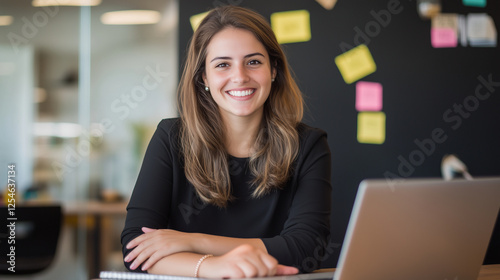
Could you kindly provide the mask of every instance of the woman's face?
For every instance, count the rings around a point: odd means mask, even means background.
[[[205,72],[203,76],[206,87],[207,85],[213,98],[218,105],[223,119],[228,120],[238,117],[261,117],[263,112],[263,106],[270,93],[272,80],[275,75],[274,71],[271,66],[269,57],[265,48],[250,31],[234,28],[225,28],[214,36],[207,47],[207,55],[205,63]]]

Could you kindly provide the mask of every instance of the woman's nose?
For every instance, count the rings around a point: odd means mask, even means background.
[[[249,80],[249,75],[248,77],[247,69],[243,66],[245,65],[239,65],[233,68],[232,78],[232,82],[239,84],[246,82]]]

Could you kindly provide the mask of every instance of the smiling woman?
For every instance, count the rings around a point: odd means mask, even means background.
[[[233,278],[295,274],[316,269],[329,233],[330,195],[330,154],[325,131],[302,124],[303,102],[301,93],[291,76],[286,58],[269,25],[262,16],[248,9],[230,6],[215,8],[203,20],[194,34],[189,47],[187,60],[178,90],[180,118],[161,121],[150,143],[129,204],[125,228],[122,233],[124,260],[130,270],[143,270],[154,273],[215,278]]]

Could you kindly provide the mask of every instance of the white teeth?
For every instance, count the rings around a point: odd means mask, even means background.
[[[229,94],[233,96],[241,97],[242,96],[247,96],[253,93],[254,93],[255,90],[251,89],[252,90],[236,91],[228,91]]]

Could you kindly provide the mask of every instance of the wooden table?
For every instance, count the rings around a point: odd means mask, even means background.
[[[488,265],[482,266],[482,267],[479,274],[478,280],[499,280],[500,278],[500,264],[495,264],[493,265]]]
[[[63,202],[63,211],[65,216],[69,217],[73,216],[77,218],[80,225],[81,223],[84,227],[88,217],[92,220],[94,225],[91,231],[91,244],[87,244],[87,262],[88,276],[92,278],[98,277],[99,272],[103,269],[104,262],[108,256],[107,254],[110,250],[111,241],[109,226],[111,218],[125,217],[126,213],[126,207],[128,202],[112,202],[90,201],[77,201],[75,202]]]

